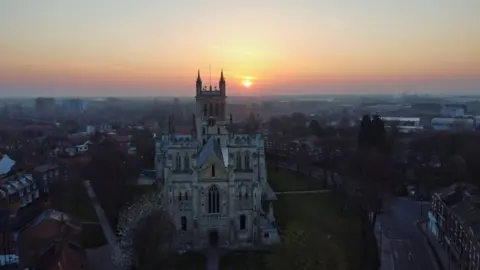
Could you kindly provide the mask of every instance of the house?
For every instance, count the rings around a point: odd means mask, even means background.
[[[447,188],[439,191],[433,194],[432,199],[432,205],[429,214],[429,228],[431,233],[436,236],[438,241],[445,249],[452,258],[452,263],[458,265],[461,269],[476,270],[480,269],[480,244],[479,240],[480,232],[480,189],[474,185],[463,183],[457,183]]]
[[[453,118],[448,118],[444,117],[442,118],[438,117],[431,119],[431,124],[432,128],[436,131],[458,131],[473,130],[475,126],[475,119],[473,118],[465,118],[461,117]]]
[[[442,116],[447,117],[460,117],[464,116],[467,111],[467,106],[464,104],[459,104],[455,103],[453,104],[447,104],[443,105],[443,107],[441,111]]]
[[[65,270],[88,269],[88,266],[86,253],[80,244],[80,239],[81,225],[74,221],[65,213],[50,209],[42,212],[25,226],[16,231],[17,235],[17,252],[19,259],[19,265],[21,269],[29,268],[40,269],[52,269]]]
[[[18,263],[18,257],[16,254],[15,244],[14,240],[14,236],[11,232],[10,227],[10,219],[11,215],[10,211],[0,210],[0,267],[1,270],[3,266]]]
[[[34,169],[32,174],[39,187],[40,195],[46,195],[50,193],[50,188],[53,183],[57,181],[65,180],[65,176],[67,172],[66,168],[62,166],[62,167],[57,164],[43,164],[45,165],[38,166]]]
[[[11,168],[15,165],[15,161],[11,160],[9,156],[5,154],[0,151],[0,176],[5,175],[10,172]]]
[[[18,203],[20,204],[20,207],[25,206],[31,203],[35,200],[39,198],[39,192],[38,187],[36,182],[33,178],[31,174],[24,174],[24,172],[19,172],[15,174],[1,179],[0,180],[0,200],[7,204],[12,205]]]

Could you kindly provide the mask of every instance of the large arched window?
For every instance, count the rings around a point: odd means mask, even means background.
[[[178,171],[182,170],[181,169],[181,158],[179,154],[176,155],[175,169]]]
[[[215,104],[215,116],[219,116],[219,104],[217,104],[219,103]]]
[[[219,192],[218,188],[214,185],[209,189],[208,194],[208,213],[218,213],[220,212],[219,205]]]
[[[207,104],[204,104],[204,109],[203,107],[204,112],[204,116],[207,116]]]
[[[236,160],[236,168],[237,170],[241,170],[242,169],[242,165],[241,154],[239,153],[237,153]]]
[[[209,105],[209,116],[213,116],[213,105],[211,102]]]
[[[189,170],[190,168],[189,160],[190,161],[188,154],[187,152],[184,158],[184,164],[185,170]]]
[[[250,169],[250,153],[247,151],[245,154],[245,168],[246,170]]]
[[[244,215],[240,215],[240,230],[245,230],[246,228],[246,216]]]
[[[187,229],[187,218],[184,216],[182,216],[181,219],[181,227],[182,231],[186,231]]]

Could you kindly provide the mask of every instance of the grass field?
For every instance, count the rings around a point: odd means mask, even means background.
[[[232,252],[223,256],[220,260],[219,269],[226,270],[261,270],[265,269],[264,259],[265,253],[254,252],[240,251],[235,251],[237,252]]]
[[[329,193],[322,194],[300,194],[278,195],[278,200],[274,202],[275,216],[280,232],[288,227],[291,222],[298,222],[315,227],[323,234],[331,236],[331,249],[342,254],[336,254],[336,258],[346,258],[350,265],[364,265],[363,260],[359,255],[359,251],[363,249],[362,230],[361,221],[357,212],[346,211],[342,211],[342,202]],[[372,269],[370,268],[357,268],[360,269]]]
[[[199,253],[193,252],[188,252],[183,254],[178,258],[177,262],[174,267],[175,270],[193,270],[191,269],[200,270],[205,270],[206,268],[206,257],[203,255]]]
[[[295,172],[281,168],[269,167],[267,171],[268,176],[268,180],[273,190],[277,192],[286,191],[297,191],[314,190],[323,189],[324,181],[311,177]]]
[[[273,202],[276,220],[281,234],[293,222],[298,222],[318,229],[321,234],[328,235],[331,240],[330,248],[337,258],[345,258],[346,262],[350,269],[364,270],[369,269],[376,269],[376,256],[375,241],[372,245],[366,245],[370,238],[366,239],[360,211],[354,207],[344,208],[344,198],[339,197],[332,193],[323,193],[321,194],[281,194],[277,195],[278,200]],[[322,189],[322,182],[297,173],[282,169],[268,168],[268,180],[274,191],[303,190]],[[233,270],[250,269],[248,270],[266,269],[264,254],[248,252],[233,252],[222,257],[220,269]]]

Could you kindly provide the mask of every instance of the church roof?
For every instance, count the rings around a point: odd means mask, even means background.
[[[220,160],[221,160],[223,165],[225,166],[226,164],[224,160],[221,147],[217,141],[212,137],[209,138],[209,139],[203,147],[199,155],[199,156],[198,160],[200,168],[207,161],[210,156],[214,155]]]

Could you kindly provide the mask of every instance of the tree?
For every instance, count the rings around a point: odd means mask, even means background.
[[[365,147],[369,145],[370,143],[371,124],[372,125],[370,116],[368,115],[364,115],[362,119],[360,124],[360,128],[358,136],[358,146],[361,147]]]
[[[157,195],[153,194],[152,195],[140,197],[136,202],[131,205],[127,206],[122,210],[117,227],[120,240],[113,250],[112,254],[114,263],[119,266],[127,267],[134,266],[138,269],[170,269],[171,266],[176,256],[174,251],[177,246],[176,229],[168,214],[162,208],[160,199]]]
[[[303,114],[298,112],[291,114],[291,119],[294,125],[299,126],[305,126],[307,122],[307,116],[306,116]]]
[[[316,135],[318,137],[322,137],[324,132],[322,128],[317,120],[312,120],[309,125],[310,130],[312,134]]]
[[[272,134],[276,134],[282,132],[283,128],[282,126],[282,122],[280,118],[276,117],[272,117],[269,121],[269,133]]]
[[[140,171],[135,160],[128,155],[119,147],[117,142],[108,137],[102,140],[94,140],[94,145],[92,145],[91,159],[84,171],[84,178],[91,180],[92,185],[95,190],[99,200],[103,207],[109,219],[113,224],[117,224],[118,213],[125,202],[126,184],[138,178]]]
[[[304,165],[308,168],[310,164],[309,147],[304,143],[300,143],[299,147],[298,145],[295,147],[298,147],[298,152],[297,150],[296,155],[297,171],[300,172],[301,170],[301,165]]]
[[[293,223],[288,226],[282,239],[282,244],[274,248],[273,253],[266,258],[267,269],[276,270],[320,270],[324,269],[333,270],[347,269],[346,259],[342,257],[342,252],[337,252],[339,248],[333,240],[331,235],[322,234],[317,228],[307,227],[299,223]]]
[[[246,127],[245,128],[247,133],[253,133],[258,132],[258,131],[260,127],[260,123],[258,119],[257,119],[253,113],[254,112],[251,112],[248,118],[246,123]]]
[[[152,169],[156,166],[154,165],[155,155],[155,140],[152,133],[146,130],[140,130],[133,133],[132,140],[136,146],[136,153],[140,160],[140,165],[142,169]]]

